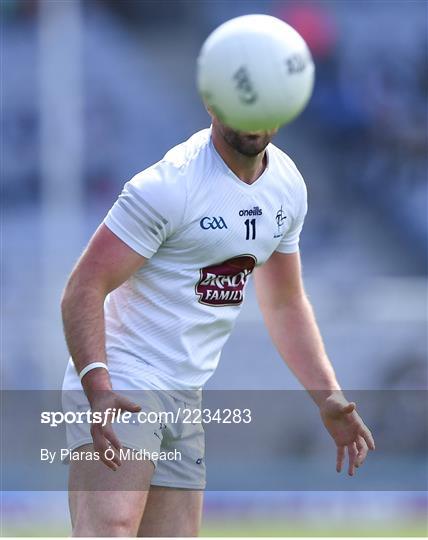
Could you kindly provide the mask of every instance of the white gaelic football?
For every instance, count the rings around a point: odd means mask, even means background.
[[[242,131],[250,131],[270,130],[291,121],[304,109],[312,93],[314,81],[314,64],[308,46],[298,32],[286,23],[272,16],[256,14],[232,18],[212,32],[203,44],[197,63],[197,81],[198,89],[204,101],[221,121],[232,128]]]

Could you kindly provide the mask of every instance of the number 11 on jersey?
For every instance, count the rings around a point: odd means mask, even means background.
[[[256,237],[256,219],[250,219],[252,220],[247,219],[244,223],[246,227],[246,240],[252,239],[253,241]]]

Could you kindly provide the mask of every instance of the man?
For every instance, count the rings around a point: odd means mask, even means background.
[[[340,472],[347,450],[350,476],[363,462],[369,449],[374,449],[373,438],[354,408],[341,393],[302,284],[298,242],[307,208],[305,184],[292,160],[270,142],[276,132],[241,133],[228,128],[212,114],[212,126],[169,151],[164,158],[129,181],[102,225],[98,228],[71,275],[62,300],[65,333],[71,356],[64,383],[64,390],[79,390],[80,380],[92,410],[100,412],[116,409],[132,412],[200,406],[199,391],[216,368],[222,347],[229,335],[241,305],[246,283],[253,270],[258,299],[268,329],[278,351],[319,407],[322,420],[337,445],[337,468]],[[162,424],[154,430],[146,425],[124,426],[92,424],[90,430],[70,425],[70,447],[100,452],[101,460],[96,463],[83,460],[70,465],[70,505],[74,536],[190,536],[198,534],[204,485],[203,432],[199,423],[182,427]],[[182,462],[128,461],[120,460],[121,448],[179,448]],[[137,404],[126,398],[122,391],[143,389]],[[161,396],[149,390],[163,390]]]

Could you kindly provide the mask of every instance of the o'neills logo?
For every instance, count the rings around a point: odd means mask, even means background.
[[[199,302],[206,305],[218,306],[237,305],[242,303],[244,295],[244,289],[248,278],[255,266],[257,259],[252,255],[241,255],[218,264],[200,269],[200,279],[195,288],[196,293],[199,297]]]
[[[256,215],[254,216],[262,215],[262,213],[263,213],[261,208],[257,206],[255,206],[255,207],[249,210],[240,210],[239,212],[239,216],[249,216]]]

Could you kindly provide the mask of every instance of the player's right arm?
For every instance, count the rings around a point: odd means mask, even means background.
[[[107,364],[105,345],[104,302],[107,295],[122,284],[145,263],[147,259],[132,249],[112,232],[103,223],[95,233],[73,270],[64,291],[61,304],[64,331],[67,344],[78,374],[90,363],[99,361]],[[83,388],[93,411],[106,411],[109,407],[134,412],[139,411],[139,406],[132,403],[124,397],[113,392],[108,370],[101,368],[95,368],[87,373],[82,379]],[[119,451],[120,442],[115,435],[110,424],[103,427],[99,424],[92,424],[91,430],[95,448],[102,456],[110,444]],[[120,463],[117,456],[113,462],[105,461],[108,466],[115,470]]]
[[[78,373],[92,362],[106,362],[104,311],[104,302],[107,295],[123,283],[149,260],[169,236],[173,234],[182,221],[186,207],[187,193],[185,186],[185,177],[181,171],[181,164],[165,159],[139,173],[124,185],[122,192],[91,240],[72,273],[63,294],[62,307],[64,330],[68,347]],[[139,407],[113,392],[108,371],[103,368],[96,368],[82,376],[82,385],[93,411],[106,411],[109,407],[137,413]],[[120,444],[110,425],[92,424],[91,431],[95,448],[102,457],[109,444],[118,449]],[[115,462],[103,461],[113,469],[120,463],[117,455]]]

